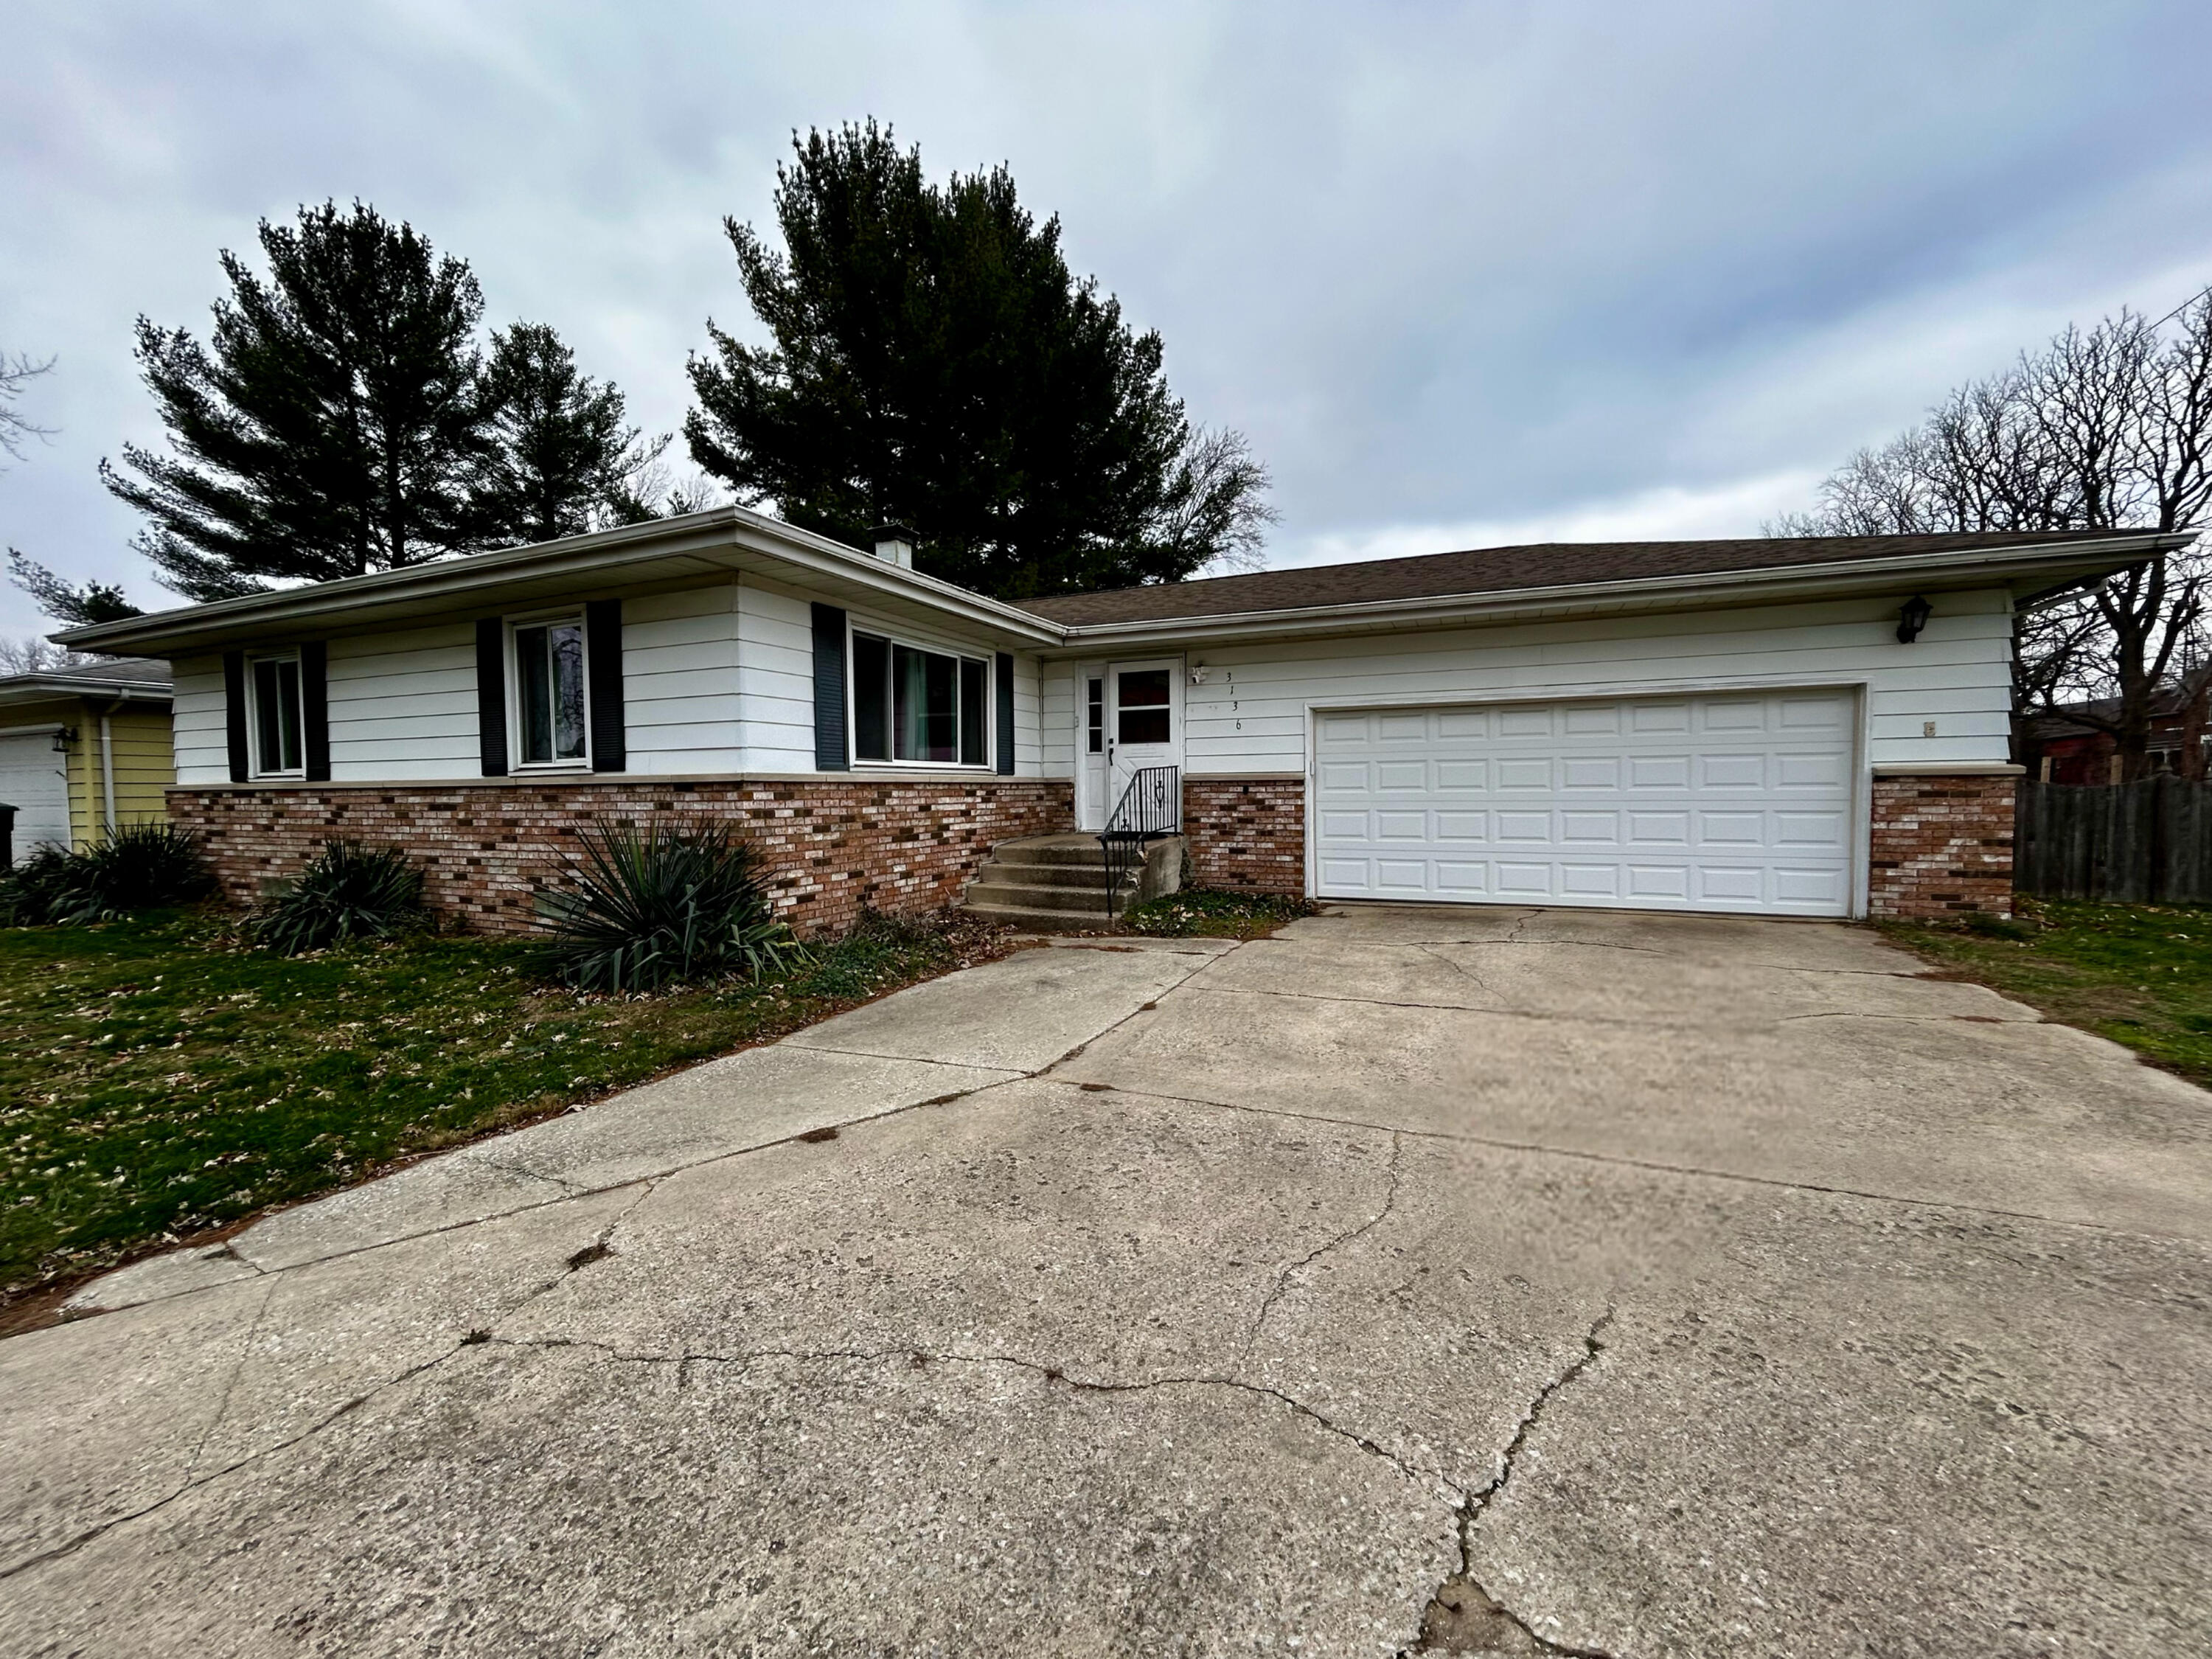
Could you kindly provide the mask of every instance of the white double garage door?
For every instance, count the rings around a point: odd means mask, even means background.
[[[1849,690],[1798,690],[1316,712],[1312,846],[1316,893],[1325,897],[1509,902],[1819,915],[1850,915],[1855,890],[1856,696]]]

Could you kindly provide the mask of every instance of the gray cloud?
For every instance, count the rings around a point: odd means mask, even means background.
[[[1008,161],[1032,206],[1062,216],[1071,256],[1168,339],[1170,375],[1200,419],[1243,427],[1278,475],[1278,562],[1438,546],[1497,534],[1752,530],[1855,445],[1909,421],[1952,380],[1990,368],[2059,324],[2127,303],[2161,310],[2212,277],[2212,127],[2197,83],[2212,15],[2184,5],[1968,3],[1802,8],[1571,4],[1023,8],[988,4],[592,7],[425,0],[337,8],[16,3],[0,69],[0,345],[61,357],[32,412],[60,434],[0,481],[0,536],[71,573],[125,580],[144,603],[165,602],[123,547],[134,526],[92,476],[99,455],[158,437],[128,356],[133,316],[200,325],[219,288],[216,249],[250,246],[254,219],[328,196],[369,198],[476,265],[495,317],[552,321],[655,428],[676,424],[704,318],[750,326],[718,221],[725,211],[760,221],[790,129],[875,114],[917,143],[934,171]],[[13,592],[0,597],[0,629],[37,625]]]

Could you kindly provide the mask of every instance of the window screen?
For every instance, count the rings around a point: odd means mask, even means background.
[[[252,665],[252,692],[255,771],[263,775],[285,774],[304,770],[300,665],[296,657],[258,659]]]
[[[987,763],[989,732],[988,665],[982,661],[922,649],[857,632],[853,635],[854,756],[856,759],[978,765]]]
[[[580,619],[568,620],[520,626],[514,629],[517,708],[522,764],[544,764],[582,759],[586,753],[583,626]]]

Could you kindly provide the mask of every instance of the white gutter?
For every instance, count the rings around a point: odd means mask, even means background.
[[[2118,555],[2140,556],[2189,545],[2194,532],[2158,532],[2069,542],[1911,556],[1878,561],[1856,560],[1663,577],[1369,601],[1066,626],[1065,642],[1069,647],[1132,641],[1164,643],[1180,636],[1211,641],[1310,629],[1318,625],[1352,623],[1433,623],[1459,619],[1507,620],[1522,611],[1650,597],[1757,597],[1760,588],[1795,593],[1820,583],[1925,580],[1945,574],[1968,576],[2001,568],[2018,568],[2062,555],[2070,562]]]

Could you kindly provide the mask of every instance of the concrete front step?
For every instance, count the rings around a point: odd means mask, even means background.
[[[1033,909],[1020,906],[981,903],[970,899],[963,908],[965,914],[991,923],[1045,933],[1060,933],[1091,927],[1103,929],[1109,925],[1102,913],[1094,918],[1075,912]]]
[[[1103,886],[1088,888],[1024,884],[1009,878],[1007,873],[987,866],[969,890],[968,902],[970,908],[981,904],[1104,917],[1106,893]],[[1137,889],[1133,880],[1121,884],[1115,909],[1124,908]]]
[[[994,860],[1003,864],[1058,867],[1101,866],[1103,860],[1103,847],[1096,836],[1041,837],[1001,843],[994,850]]]

